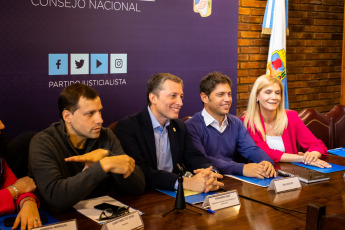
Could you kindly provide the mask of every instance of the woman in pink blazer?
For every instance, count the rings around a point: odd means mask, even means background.
[[[262,149],[276,162],[302,162],[323,168],[326,167],[331,167],[328,163],[319,159],[323,156],[327,156],[327,149],[323,142],[314,136],[299,117],[297,111],[287,110],[284,109],[284,99],[283,86],[280,80],[276,77],[268,75],[262,75],[255,82],[251,92],[246,113],[242,120],[249,133],[257,145]],[[297,143],[299,143],[304,152],[297,152]]]

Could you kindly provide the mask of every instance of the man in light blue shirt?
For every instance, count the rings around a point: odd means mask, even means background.
[[[183,121],[177,118],[182,105],[183,93],[183,84],[181,79],[173,75],[166,73],[160,73],[153,76],[149,81],[147,87],[147,99],[149,106],[139,113],[134,115],[129,116],[118,122],[115,131],[116,135],[119,139],[126,153],[134,158],[136,162],[143,170],[147,184],[147,187],[170,190],[176,189],[179,170],[177,164],[184,165],[188,171],[194,172],[194,176],[190,178],[185,177],[183,183],[184,189],[201,192],[207,192],[213,190],[217,190],[224,184],[216,180],[223,176],[212,171],[212,163],[201,153],[193,146]]]

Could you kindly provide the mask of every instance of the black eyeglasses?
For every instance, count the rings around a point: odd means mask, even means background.
[[[116,209],[112,208],[108,208],[102,211],[102,213],[100,215],[98,220],[100,221],[102,220],[106,220],[121,216],[126,214],[129,213],[129,207],[117,207]]]

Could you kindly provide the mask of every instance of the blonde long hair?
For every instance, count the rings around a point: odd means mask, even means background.
[[[275,83],[279,85],[281,92],[281,99],[280,104],[277,110],[275,121],[274,130],[275,134],[280,136],[286,128],[288,123],[287,116],[284,107],[284,97],[283,86],[280,80],[276,77],[269,75],[263,75],[258,77],[254,84],[249,98],[248,105],[246,113],[246,116],[244,120],[244,124],[246,128],[250,128],[254,133],[256,128],[261,134],[265,142],[266,140],[266,136],[263,125],[261,121],[260,112],[260,106],[258,101],[257,103],[257,96],[261,91],[264,88]]]

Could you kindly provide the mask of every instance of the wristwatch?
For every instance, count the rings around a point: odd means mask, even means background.
[[[190,178],[194,176],[193,175],[191,172],[188,171],[187,170],[183,176],[184,177]]]

